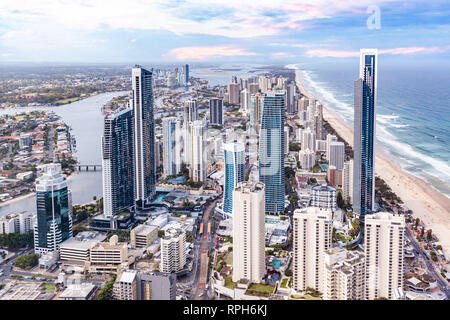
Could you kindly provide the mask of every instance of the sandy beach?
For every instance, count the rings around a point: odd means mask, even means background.
[[[383,179],[402,200],[406,206],[413,211],[413,217],[421,219],[425,224],[427,229],[432,229],[432,232],[437,236],[447,258],[450,251],[450,199],[436,190],[426,182],[400,168],[395,159],[381,145],[376,145],[375,173]],[[335,112],[327,108],[322,102],[324,119],[335,129],[337,133],[353,147],[353,129]],[[300,92],[310,98],[317,99],[305,89],[302,84],[300,71],[296,69],[296,82]]]

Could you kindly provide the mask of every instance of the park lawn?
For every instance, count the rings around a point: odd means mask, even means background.
[[[283,288],[287,288],[287,284],[289,279],[288,278],[284,278],[281,283],[280,287]]]
[[[56,287],[56,285],[52,283],[44,283],[43,286],[42,286],[45,291],[55,291]]]
[[[269,295],[273,293],[274,289],[275,288],[271,286],[266,284],[251,284],[246,292],[247,295],[260,296],[268,297]]]

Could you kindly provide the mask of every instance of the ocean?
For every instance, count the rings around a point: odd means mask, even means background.
[[[379,60],[378,69],[378,87],[376,111],[377,116],[376,131],[377,144],[383,146],[385,150],[397,159],[397,163],[405,170],[423,179],[446,196],[450,198],[450,76],[450,65],[396,65],[392,63],[385,65]],[[353,126],[353,85],[358,76],[359,59],[348,63],[303,63],[290,66],[300,69],[304,86],[328,108],[333,110],[340,114],[349,125]]]

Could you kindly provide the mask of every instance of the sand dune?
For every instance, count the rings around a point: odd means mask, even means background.
[[[412,210],[414,218],[418,217],[423,221],[428,229],[432,229],[432,232],[439,238],[439,242],[442,246],[446,256],[450,253],[450,199],[433,188],[425,181],[408,173],[399,167],[396,163],[397,159],[389,155],[388,151],[381,146],[377,145],[376,148],[375,171],[392,189],[404,202],[407,207]],[[326,108],[324,104],[323,113],[324,119],[335,129],[337,133],[353,147],[353,129],[335,112]],[[296,82],[300,91],[308,97],[314,98],[302,85],[300,76],[300,72],[296,69]]]

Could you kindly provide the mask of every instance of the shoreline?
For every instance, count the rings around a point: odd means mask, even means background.
[[[446,255],[450,252],[450,213],[448,209],[450,206],[450,199],[431,186],[430,184],[401,168],[397,163],[398,159],[389,154],[386,149],[379,145],[375,145],[376,150],[375,163],[375,174],[381,177],[397,196],[399,196],[404,203],[404,205],[413,211],[413,216],[422,220],[425,224],[439,239],[437,243],[441,245]],[[329,109],[317,98],[305,89],[301,81],[300,69],[295,69],[295,80],[300,92],[306,96],[320,101],[323,106],[323,117],[334,129],[337,133],[353,147],[353,129],[345,122],[343,118],[334,111]]]
[[[4,207],[19,201],[22,200],[35,196],[35,192],[30,192],[30,193],[14,198],[0,203],[0,208]],[[66,181],[69,181],[73,179],[76,174],[76,171],[73,172],[73,173],[68,176],[66,176]],[[18,213],[16,212],[10,212],[13,213]],[[4,216],[2,215],[0,214],[0,216]]]

